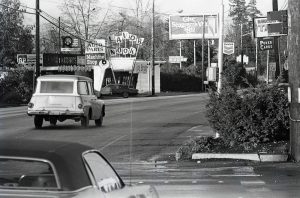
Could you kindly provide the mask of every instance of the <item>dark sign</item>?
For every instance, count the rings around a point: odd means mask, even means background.
[[[288,33],[288,14],[287,10],[279,10],[281,11],[276,11],[268,12],[267,15],[267,20],[269,21],[268,28],[268,32],[270,36],[274,36],[287,35]]]
[[[80,65],[84,65],[83,62],[85,61],[81,60],[85,57],[83,55],[71,54],[43,54],[44,67],[55,66],[69,66]]]
[[[260,50],[269,50],[273,49],[274,41],[274,39],[272,38],[259,38],[258,41],[258,43]]]

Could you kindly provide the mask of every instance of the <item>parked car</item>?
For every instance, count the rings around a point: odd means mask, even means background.
[[[99,151],[87,146],[76,143],[62,142],[43,140],[15,139],[0,139],[0,197],[14,197],[18,198],[27,197],[60,197],[67,198],[71,197],[82,198],[127,198],[131,197],[158,198],[158,195],[154,187],[146,185],[134,186],[126,186],[120,177],[108,161],[103,157]]]
[[[41,128],[44,120],[49,121],[51,125],[56,125],[57,121],[63,122],[68,119],[74,119],[76,122],[81,121],[81,125],[85,127],[89,126],[89,120],[95,120],[95,124],[102,127],[103,119],[105,115],[105,105],[103,101],[97,98],[97,97],[94,93],[92,79],[87,77],[70,75],[46,75],[38,77],[37,82],[36,89],[28,105],[28,110],[27,114],[30,116],[34,116],[34,124],[36,128]]]
[[[125,98],[129,97],[131,95],[136,95],[138,94],[138,90],[134,88],[127,86],[129,85],[117,84],[109,84],[101,89],[101,95],[119,95],[124,97]]]

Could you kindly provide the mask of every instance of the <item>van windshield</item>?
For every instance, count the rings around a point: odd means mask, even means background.
[[[73,93],[73,82],[63,81],[41,81],[41,84],[40,93]]]

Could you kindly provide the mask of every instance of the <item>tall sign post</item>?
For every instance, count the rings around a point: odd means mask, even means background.
[[[299,68],[300,61],[299,56],[300,58],[300,50],[298,44],[298,39],[300,36],[300,14],[299,10],[300,6],[300,0],[289,0],[289,19],[288,23],[290,28],[289,27],[288,40],[288,49],[289,53],[288,58],[289,82],[290,88],[289,86],[290,118],[290,153],[293,159],[298,162],[300,161],[300,77],[299,79],[300,73],[300,66]]]

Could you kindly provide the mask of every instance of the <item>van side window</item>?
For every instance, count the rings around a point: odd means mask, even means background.
[[[93,86],[91,82],[89,82],[88,85],[90,95],[94,95],[94,91]]]
[[[77,87],[78,91],[78,94],[83,95],[89,95],[89,91],[88,86],[86,81],[78,81]]]

